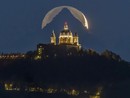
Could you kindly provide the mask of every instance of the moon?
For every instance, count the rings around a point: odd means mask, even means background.
[[[47,24],[51,23],[54,19],[64,8],[68,9],[73,16],[82,23],[83,26],[87,29],[89,29],[88,22],[86,17],[82,12],[75,8],[70,6],[58,6],[60,7],[56,7],[49,11],[45,16],[42,22],[42,29],[46,27],[47,25]]]
[[[88,22],[84,14],[82,14],[84,18],[85,22],[84,20],[85,23],[84,24],[87,29],[89,29],[88,24]]]

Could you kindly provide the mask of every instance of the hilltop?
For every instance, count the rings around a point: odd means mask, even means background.
[[[107,50],[100,54],[96,53],[96,51],[90,49],[88,50],[81,50],[74,55],[64,56],[50,57],[39,60],[35,60],[34,58],[35,56],[35,52],[27,52],[26,57],[27,58],[22,59],[10,60],[4,59],[6,60],[0,60],[0,79],[3,80],[12,80],[30,82],[37,82],[44,81],[44,83],[52,83],[61,84],[59,83],[67,84],[71,83],[77,85],[75,84],[82,83],[96,83],[96,84],[101,82],[120,81],[129,78],[130,74],[130,64],[127,62],[121,59],[120,56],[112,52]]]

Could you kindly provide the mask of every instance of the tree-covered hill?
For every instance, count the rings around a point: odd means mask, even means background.
[[[130,78],[130,64],[127,62],[121,59],[120,56],[112,52],[107,50],[100,54],[96,53],[97,52],[90,49],[88,50],[82,50],[77,53],[74,54],[76,55],[72,55],[61,57],[63,56],[51,57],[45,58],[40,60],[36,60],[32,58],[34,56],[35,52],[30,55],[26,58],[25,59],[9,60],[0,60],[0,79],[2,80],[11,81],[9,80],[16,81],[22,81],[30,83],[34,82],[35,83],[37,82],[52,83],[64,85],[69,84],[67,85],[72,84],[76,85],[79,84],[83,85],[84,84],[86,85],[92,83],[90,84],[106,83],[118,81],[121,81]]]

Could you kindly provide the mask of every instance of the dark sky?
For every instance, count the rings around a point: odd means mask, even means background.
[[[63,29],[63,25],[65,21],[67,21],[69,25],[72,32],[78,32],[80,38],[80,42],[84,48],[91,48],[99,52],[103,51],[106,49],[110,50],[118,54],[124,59],[128,61],[130,61],[130,0],[0,0],[0,52],[8,53],[13,52],[26,52],[30,50],[35,50],[38,43],[48,43],[50,42],[50,38],[51,32],[53,29],[56,31],[56,35],[58,36],[60,31]],[[42,30],[41,27],[42,20],[48,11],[55,7],[59,6],[63,6],[62,5],[72,6],[82,11],[86,16],[89,22],[89,33],[87,32],[80,22],[73,17],[68,10],[64,9],[46,28]]]

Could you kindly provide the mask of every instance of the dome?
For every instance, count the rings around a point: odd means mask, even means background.
[[[69,30],[67,22],[65,22],[64,27],[64,29],[60,32],[60,36],[58,37],[73,37],[73,35],[71,31]]]
[[[71,31],[69,30],[67,22],[65,22],[64,27],[64,28],[60,33],[59,40],[59,44],[73,44],[73,35]]]

